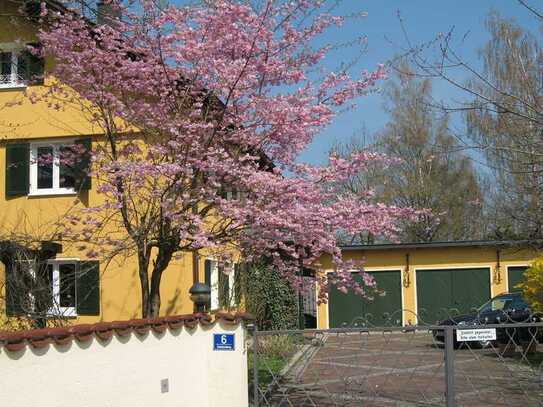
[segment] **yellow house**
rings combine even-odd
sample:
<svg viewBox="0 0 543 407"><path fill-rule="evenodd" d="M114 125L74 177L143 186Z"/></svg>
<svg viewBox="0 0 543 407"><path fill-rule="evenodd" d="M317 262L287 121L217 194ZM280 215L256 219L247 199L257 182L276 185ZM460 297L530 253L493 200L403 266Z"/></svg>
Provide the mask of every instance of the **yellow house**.
<svg viewBox="0 0 543 407"><path fill-rule="evenodd" d="M348 246L342 248L343 259L362 262L365 270L373 276L379 290L385 291L385 295L375 295L371 302L351 293L344 294L335 289L331 290L328 303L319 305L317 309L317 324L319 328L334 328L357 323L369 323L377 326L394 325L432 324L448 315L465 313L480 306L492 297L501 293L513 291L515 286L522 278L523 272L539 254L527 241L465 241L461 242L441 242L406 244L387 244ZM332 265L329 258L322 258L324 270L331 271Z"/></svg>
<svg viewBox="0 0 543 407"><path fill-rule="evenodd" d="M26 44L35 43L38 26L21 16L20 8L23 2L0 0L0 234L0 331L7 315L31 315L35 303L44 299L30 298L23 305L10 288L11 271L15 263L21 268L25 258L15 258L19 248L31 245L36 256L46 256L49 282L45 290L46 300L57 305L51 316L61 315L79 323L133 319L141 316L141 292L136 258L130 257L108 263L88 258L82 250L63 243L55 228L73 208L91 207L100 201L95 182L85 177L79 179L66 175L59 159L64 147L78 143L87 147L100 141L101 134L76 107L67 105L61 110L54 109L45 102L32 103L26 95L41 91L53 79L47 74L52 62L39 60L26 51ZM222 276L214 259L187 253L172 261L168 269L164 272L161 287L161 315L193 313L193 304L189 297L188 291L195 281L204 281L212 286L211 309L219 307L218 281ZM36 158L50 155L51 163L40 163ZM39 73L43 73L43 81L31 81ZM232 291L233 283L231 274L226 283ZM89 161L83 159L79 166L87 166ZM33 6L39 8L39 2L32 2ZM77 273L85 267L86 273ZM25 265L32 272L32 265Z"/></svg>

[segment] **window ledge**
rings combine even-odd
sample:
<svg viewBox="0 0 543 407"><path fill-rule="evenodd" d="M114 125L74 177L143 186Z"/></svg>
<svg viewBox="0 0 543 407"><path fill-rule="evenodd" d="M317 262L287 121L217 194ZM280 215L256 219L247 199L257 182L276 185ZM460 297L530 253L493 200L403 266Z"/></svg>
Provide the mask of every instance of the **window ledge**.
<svg viewBox="0 0 543 407"><path fill-rule="evenodd" d="M32 197L51 196L70 196L77 195L77 192L74 190L45 190L41 191L37 190L33 190L28 193L28 197Z"/></svg>
<svg viewBox="0 0 543 407"><path fill-rule="evenodd" d="M29 85L22 83L10 83L8 84L0 84L0 90L20 90L24 89Z"/></svg>
<svg viewBox="0 0 543 407"><path fill-rule="evenodd" d="M65 318L74 318L78 316L75 307L62 307L59 309L53 309L48 311L46 316L49 318L56 318L60 317Z"/></svg>

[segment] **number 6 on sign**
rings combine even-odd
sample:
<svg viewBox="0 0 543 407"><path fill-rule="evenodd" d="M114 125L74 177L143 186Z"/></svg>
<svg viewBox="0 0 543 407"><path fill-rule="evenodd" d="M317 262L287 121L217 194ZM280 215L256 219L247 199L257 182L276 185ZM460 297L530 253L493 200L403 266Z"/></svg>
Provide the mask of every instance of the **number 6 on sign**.
<svg viewBox="0 0 543 407"><path fill-rule="evenodd" d="M218 351L231 351L235 350L235 334L213 334L213 350Z"/></svg>

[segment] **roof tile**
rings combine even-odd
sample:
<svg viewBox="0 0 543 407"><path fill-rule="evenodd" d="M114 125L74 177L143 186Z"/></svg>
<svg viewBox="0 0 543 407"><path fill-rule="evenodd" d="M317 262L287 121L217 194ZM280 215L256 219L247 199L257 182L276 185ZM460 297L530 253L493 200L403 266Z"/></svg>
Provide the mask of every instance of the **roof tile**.
<svg viewBox="0 0 543 407"><path fill-rule="evenodd" d="M108 340L115 334L119 336L127 336L133 332L141 335L147 333L151 329L158 333L164 333L167 329L178 330L184 326L191 329L195 328L198 324L209 327L219 321L229 325L236 325L242 322L255 320L250 313L238 313L234 314L223 312L219 312L212 316L206 313L200 313L162 317L153 319L136 319L125 321L101 322L93 324L83 324L66 327L58 327L12 332L0 331L0 346L11 352L16 352L22 350L28 345L34 348L44 348L50 344L65 345L74 339L80 342L86 342L96 337L102 340Z"/></svg>

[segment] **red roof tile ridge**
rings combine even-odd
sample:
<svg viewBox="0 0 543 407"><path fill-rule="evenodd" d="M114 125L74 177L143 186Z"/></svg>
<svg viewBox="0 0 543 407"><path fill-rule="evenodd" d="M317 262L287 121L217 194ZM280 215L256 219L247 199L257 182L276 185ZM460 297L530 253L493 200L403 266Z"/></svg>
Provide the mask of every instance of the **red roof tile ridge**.
<svg viewBox="0 0 543 407"><path fill-rule="evenodd" d="M250 313L242 312L231 313L220 311L212 315L205 313L199 313L142 319L135 319L123 321L101 322L90 324L81 324L64 327L56 327L10 332L0 330L0 349L3 345L6 350L14 352L21 350L28 345L34 348L42 348L52 343L59 345L64 345L75 339L81 342L90 340L94 337L103 340L109 340L115 333L119 336L126 336L132 333L143 335L152 330L157 333L164 333L167 329L176 330L185 327L192 329L198 325L209 326L219 322L229 325L236 325L244 322L253 321L254 317Z"/></svg>

